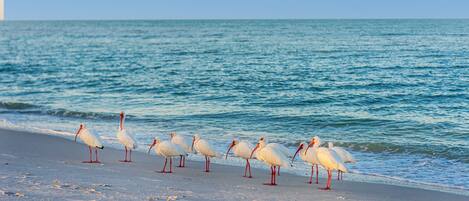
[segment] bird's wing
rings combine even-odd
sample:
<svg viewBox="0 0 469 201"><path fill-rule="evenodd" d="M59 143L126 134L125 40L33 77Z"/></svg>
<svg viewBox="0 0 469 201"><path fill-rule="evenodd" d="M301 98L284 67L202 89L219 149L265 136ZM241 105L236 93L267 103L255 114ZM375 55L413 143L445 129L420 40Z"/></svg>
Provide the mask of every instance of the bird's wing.
<svg viewBox="0 0 469 201"><path fill-rule="evenodd" d="M191 148L188 142L184 137L179 135L175 135L172 139L171 142L180 146L187 152L190 152L191 150Z"/></svg>
<svg viewBox="0 0 469 201"><path fill-rule="evenodd" d="M197 151L205 155L213 157L217 157L221 155L219 154L218 154L208 142L209 141L203 140L199 140L197 144Z"/></svg>

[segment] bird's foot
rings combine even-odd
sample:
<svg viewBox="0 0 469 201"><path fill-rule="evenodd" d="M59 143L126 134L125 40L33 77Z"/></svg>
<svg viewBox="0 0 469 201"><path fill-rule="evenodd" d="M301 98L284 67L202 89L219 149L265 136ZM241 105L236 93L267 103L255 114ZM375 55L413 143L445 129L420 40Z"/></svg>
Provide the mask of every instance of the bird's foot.
<svg viewBox="0 0 469 201"><path fill-rule="evenodd" d="M331 190L331 188L330 187L327 187L323 188L318 188L321 190Z"/></svg>
<svg viewBox="0 0 469 201"><path fill-rule="evenodd" d="M275 183L263 183L263 185L274 186L278 185Z"/></svg>
<svg viewBox="0 0 469 201"><path fill-rule="evenodd" d="M309 184L313 184L312 183L311 181L309 181L305 183Z"/></svg>
<svg viewBox="0 0 469 201"><path fill-rule="evenodd" d="M130 160L119 160L119 162L133 162Z"/></svg>
<svg viewBox="0 0 469 201"><path fill-rule="evenodd" d="M169 173L166 171L156 171L159 173Z"/></svg>
<svg viewBox="0 0 469 201"><path fill-rule="evenodd" d="M248 178L252 178L252 176L244 176L242 177Z"/></svg>
<svg viewBox="0 0 469 201"><path fill-rule="evenodd" d="M210 172L210 170L205 170L205 172Z"/></svg>
<svg viewBox="0 0 469 201"><path fill-rule="evenodd" d="M179 165L179 166L176 167L180 168L184 168L186 166L184 166Z"/></svg>
<svg viewBox="0 0 469 201"><path fill-rule="evenodd" d="M102 163L100 161L96 160L94 161L91 162L93 163Z"/></svg>
<svg viewBox="0 0 469 201"><path fill-rule="evenodd" d="M93 161L82 161L82 163L93 163Z"/></svg>

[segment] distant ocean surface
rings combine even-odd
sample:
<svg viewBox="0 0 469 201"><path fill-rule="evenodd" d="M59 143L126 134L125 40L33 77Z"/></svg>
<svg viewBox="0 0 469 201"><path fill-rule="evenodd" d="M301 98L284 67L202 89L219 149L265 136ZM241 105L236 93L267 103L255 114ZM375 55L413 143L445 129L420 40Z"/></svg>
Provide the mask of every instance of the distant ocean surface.
<svg viewBox="0 0 469 201"><path fill-rule="evenodd" d="M262 134L272 141L284 144L293 151L299 143L317 135L325 142L331 141L350 150L360 160L357 164L349 166L356 175L370 175L460 189L467 192L469 188L469 20L189 20L163 21L9 21L0 23L0 125L6 127L14 125L25 128L35 128L75 132L80 122L84 122L108 142L118 147L115 137L120 110L128 113L127 126L144 146L155 136L166 137L171 130L187 135L198 133L214 142L220 151L225 151L233 136L255 143ZM308 172L307 166L299 166L301 171Z"/></svg>

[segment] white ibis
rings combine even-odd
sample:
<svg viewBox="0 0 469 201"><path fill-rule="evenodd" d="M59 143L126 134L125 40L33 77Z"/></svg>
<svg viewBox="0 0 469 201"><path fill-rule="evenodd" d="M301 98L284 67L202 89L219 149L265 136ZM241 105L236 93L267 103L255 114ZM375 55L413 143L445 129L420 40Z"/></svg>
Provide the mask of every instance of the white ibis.
<svg viewBox="0 0 469 201"><path fill-rule="evenodd" d="M243 159L246 160L246 164L244 173L244 177L252 178L251 169L249 160L251 156L251 153L253 149L253 145L247 141L241 140L243 141L241 141L237 139L233 139L233 140L229 146L228 150L227 150L225 159L227 159L229 153L232 148L235 156ZM247 176L247 171L249 171L249 176Z"/></svg>
<svg viewBox="0 0 469 201"><path fill-rule="evenodd" d="M318 164L319 164L318 160L316 156L316 149L313 148L313 149L308 152L306 152L308 145L306 142L302 142L299 146L292 159L292 164L297 154L299 153L300 158L307 163L311 165L311 172L310 179L308 183L311 184L312 182L312 178L314 174L314 166L316 166L316 184L318 184Z"/></svg>
<svg viewBox="0 0 469 201"><path fill-rule="evenodd" d="M289 165L289 163L287 157L282 153L278 150L273 148L274 147L267 146L264 140L260 140L255 147L251 153L250 159L252 156L257 150L257 159L264 162L266 164L270 166L271 170L271 182L269 183L265 183L265 185L276 185L276 167L280 167L281 166L285 167Z"/></svg>
<svg viewBox="0 0 469 201"><path fill-rule="evenodd" d="M210 158L214 157L218 157L220 154L216 152L214 148L211 146L207 140L201 139L201 137L197 134L196 133L193 137L192 146L191 150L193 150L195 148L196 151L201 154L204 155L205 159L205 172L210 172Z"/></svg>
<svg viewBox="0 0 469 201"><path fill-rule="evenodd" d="M77 137L81 137L80 138L89 148L89 161L82 161L85 163L101 163L98 159L98 153L97 149L103 149L104 147L100 141L99 137L93 134L86 128L84 124L80 124L80 126L75 136L75 142L77 141ZM95 155L96 157L94 161L92 159L92 149L95 149Z"/></svg>
<svg viewBox="0 0 469 201"><path fill-rule="evenodd" d="M347 151L341 147L338 147L334 146L332 142L329 142L328 144L328 148L331 150L335 151L342 161L342 162L347 163L355 163L356 161L352 154ZM342 180L343 178L343 174L339 169L338 174L338 180Z"/></svg>
<svg viewBox="0 0 469 201"><path fill-rule="evenodd" d="M190 153L191 151L190 141L187 141L185 137L182 135L176 134L175 132L171 132L173 133L170 133L170 141L175 144L181 146L179 147L183 148L186 153ZM177 167L185 167L185 159L186 155L181 155L180 157L179 166Z"/></svg>
<svg viewBox="0 0 469 201"><path fill-rule="evenodd" d="M288 148L287 149L284 145L277 143L268 143L266 138L261 136L260 141L264 141L266 145L267 146L272 148L275 149L282 154L283 154L287 157L292 156ZM280 167L277 167L277 175L280 176Z"/></svg>
<svg viewBox="0 0 469 201"><path fill-rule="evenodd" d="M314 137L309 144L306 153L310 147L315 147L316 149L316 156L320 165L324 167L327 170L328 174L328 178L325 189L323 190L329 190L331 189L331 185L332 171L335 170L344 172L348 172L348 170L343 163L340 158L335 152L328 149L328 148L323 147L319 147L318 148L320 142L316 139L320 139L315 137ZM318 146L313 145L318 144Z"/></svg>
<svg viewBox="0 0 469 201"><path fill-rule="evenodd" d="M165 157L165 161L164 166L162 171L159 172L163 173L172 173L172 157L174 157L186 154L184 150L179 146L170 142L171 141L162 141L155 137L152 143L149 148L148 153L150 153L150 151L154 146L155 148L155 152L157 155ZM166 166L168 161L168 157L170 161L170 168L169 172L166 171Z"/></svg>
<svg viewBox="0 0 469 201"><path fill-rule="evenodd" d="M130 133L128 133L124 127L125 116L124 112L121 112L120 115L120 122L117 134L118 141L125 146L125 159L120 161L123 162L132 162L132 156L131 158L132 152L132 150L137 148L137 144L136 141ZM127 158L127 153L130 152L129 156L130 154L129 161Z"/></svg>

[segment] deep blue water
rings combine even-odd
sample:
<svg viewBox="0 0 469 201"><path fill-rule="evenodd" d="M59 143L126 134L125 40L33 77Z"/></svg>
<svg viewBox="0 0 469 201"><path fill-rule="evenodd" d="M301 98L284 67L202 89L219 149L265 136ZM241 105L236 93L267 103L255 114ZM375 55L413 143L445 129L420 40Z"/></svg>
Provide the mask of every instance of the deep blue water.
<svg viewBox="0 0 469 201"><path fill-rule="evenodd" d="M0 22L0 120L21 126L73 132L80 122L85 122L110 143L115 143L114 133L117 126L118 114L122 109L128 113L127 125L143 144L155 135L166 135L170 130L189 135L197 132L215 142L220 151L224 150L233 136L254 141L263 134L274 142L282 143L293 149L301 141L318 134L324 141L332 141L352 151L361 162L350 166L355 173L380 175L415 181L469 189L469 20L212 20L182 21L66 21Z"/></svg>

